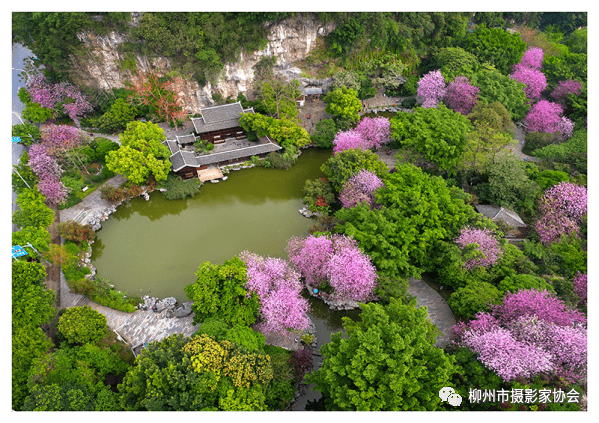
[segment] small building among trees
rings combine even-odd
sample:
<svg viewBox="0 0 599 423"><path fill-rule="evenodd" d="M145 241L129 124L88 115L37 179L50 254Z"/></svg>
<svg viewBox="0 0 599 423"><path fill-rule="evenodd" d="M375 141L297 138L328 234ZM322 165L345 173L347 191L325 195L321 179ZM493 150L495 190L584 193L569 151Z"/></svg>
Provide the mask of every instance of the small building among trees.
<svg viewBox="0 0 599 423"><path fill-rule="evenodd" d="M172 164L173 171L185 179L197 177L200 170L205 170L209 166L220 166L244 162L253 156L264 157L270 152L277 151L282 148L266 136L260 137L255 141L249 141L246 134L241 127L239 121L240 116L245 113L254 113L253 108L243 109L240 102L200 109L201 117L191 118L197 137L193 134L182 136L176 136L176 140L167 140L162 143L168 147L171 152L170 160ZM199 153L193 145L200 140L214 144L214 149L205 153Z"/></svg>
<svg viewBox="0 0 599 423"><path fill-rule="evenodd" d="M476 205L477 211L495 222L505 234L506 239L517 239L526 237L528 230L528 225L524 223L517 213L503 207L488 205Z"/></svg>

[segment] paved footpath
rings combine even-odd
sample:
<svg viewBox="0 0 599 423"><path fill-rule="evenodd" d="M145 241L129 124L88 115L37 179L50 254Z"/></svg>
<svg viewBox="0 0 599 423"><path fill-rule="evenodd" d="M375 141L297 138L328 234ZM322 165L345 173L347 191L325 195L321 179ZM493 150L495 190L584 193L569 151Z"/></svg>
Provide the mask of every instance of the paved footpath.
<svg viewBox="0 0 599 423"><path fill-rule="evenodd" d="M77 220L80 224L85 224L88 217L92 217L95 212L102 211L111 206L111 203L101 198L100 188L98 188L86 197L79 203L67 209L60 211L60 221L64 222L68 220ZM105 184L110 184L116 187L120 187L127 179L121 175L117 175L105 182Z"/></svg>
<svg viewBox="0 0 599 423"><path fill-rule="evenodd" d="M417 308L425 306L428 308L429 318L432 323L444 334L438 337L436 344L440 348L448 344L452 338L451 328L456 324L455 318L450 308L445 300L432 288L421 279L410 278L409 281L410 286L407 292L417 298Z"/></svg>
<svg viewBox="0 0 599 423"><path fill-rule="evenodd" d="M188 316L180 318L161 318L161 314L150 311L137 310L133 313L128 313L112 309L108 307L100 305L83 296L79 296L79 299L75 306L82 306L87 305L106 316L108 327L127 341L133 349L141 344L159 341L173 334L183 334L189 337L199 328L199 325L193 325L193 312Z"/></svg>

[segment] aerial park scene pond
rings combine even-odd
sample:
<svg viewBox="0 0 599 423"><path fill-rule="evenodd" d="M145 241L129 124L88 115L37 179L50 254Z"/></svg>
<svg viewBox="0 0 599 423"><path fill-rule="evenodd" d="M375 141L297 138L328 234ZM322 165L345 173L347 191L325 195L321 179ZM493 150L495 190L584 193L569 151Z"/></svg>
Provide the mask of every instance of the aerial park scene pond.
<svg viewBox="0 0 599 423"><path fill-rule="evenodd" d="M587 411L587 12L352 12L348 13L100 12L14 12L13 23L12 409L25 411Z"/></svg>

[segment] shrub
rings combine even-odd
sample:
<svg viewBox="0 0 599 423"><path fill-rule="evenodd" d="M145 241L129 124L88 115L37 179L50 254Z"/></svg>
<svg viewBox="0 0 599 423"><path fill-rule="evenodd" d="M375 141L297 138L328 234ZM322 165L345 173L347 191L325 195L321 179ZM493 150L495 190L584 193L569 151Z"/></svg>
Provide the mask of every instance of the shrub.
<svg viewBox="0 0 599 423"><path fill-rule="evenodd" d="M323 148L333 148L333 141L337 132L337 127L333 119L324 119L317 123L315 128L310 137L318 147Z"/></svg>
<svg viewBox="0 0 599 423"><path fill-rule="evenodd" d="M543 278L534 275L518 274L520 275L511 276L504 279L498 284L498 289L504 293L508 291L514 293L515 293L521 290L530 290L528 289L545 290L551 292L555 292L552 286L546 282Z"/></svg>
<svg viewBox="0 0 599 423"><path fill-rule="evenodd" d="M470 283L451 294L448 303L453 312L465 318L468 318L480 311L485 311L489 310L491 304L497 304L501 302L502 294L495 286L487 282L476 281Z"/></svg>
<svg viewBox="0 0 599 423"><path fill-rule="evenodd" d="M69 219L69 221L58 224L58 230L60 235L66 239L72 241L80 242L85 241L89 241L93 239L95 232L89 225L82 225L75 221Z"/></svg>
<svg viewBox="0 0 599 423"><path fill-rule="evenodd" d="M562 171L550 170L544 170L536 175L534 178L535 182L544 190L549 188L562 182L569 182L568 174Z"/></svg>
<svg viewBox="0 0 599 423"><path fill-rule="evenodd" d="M166 181L162 185L167 189L163 193L164 197L168 200L182 199L188 196L192 197L199 191L200 183L199 179L195 178L184 180L179 176L169 174Z"/></svg>
<svg viewBox="0 0 599 423"><path fill-rule="evenodd" d="M303 190L304 195L303 200L306 205L313 211L327 211L329 206L335 202L335 194L331 185L325 177L320 179L310 180L306 180Z"/></svg>
<svg viewBox="0 0 599 423"><path fill-rule="evenodd" d="M411 109L415 107L417 103L417 99L412 97L411 98L407 98L402 101L402 107L406 108Z"/></svg>
<svg viewBox="0 0 599 423"><path fill-rule="evenodd" d="M312 368L312 353L307 349L300 350L294 351L289 359L289 363L292 365L294 372L296 380L301 381L306 373Z"/></svg>
<svg viewBox="0 0 599 423"><path fill-rule="evenodd" d="M293 162L288 160L285 160L282 155L278 152L270 152L266 157L266 162L270 165L268 166L277 169L281 169L288 170L292 168Z"/></svg>
<svg viewBox="0 0 599 423"><path fill-rule="evenodd" d="M400 95L405 97L417 95L418 86L418 82L420 79L419 75L413 74L408 77L405 83L401 85L400 91Z"/></svg>
<svg viewBox="0 0 599 423"><path fill-rule="evenodd" d="M107 332L107 325L105 316L88 306L76 307L68 308L62 315L59 320L58 329L68 342L72 344L84 344L89 343L93 344L97 342L105 336Z"/></svg>
<svg viewBox="0 0 599 423"><path fill-rule="evenodd" d="M532 131L525 134L525 145L523 148L523 152L526 154L532 154L535 150L551 145L557 144L561 142L561 138L559 134L539 132L535 131Z"/></svg>

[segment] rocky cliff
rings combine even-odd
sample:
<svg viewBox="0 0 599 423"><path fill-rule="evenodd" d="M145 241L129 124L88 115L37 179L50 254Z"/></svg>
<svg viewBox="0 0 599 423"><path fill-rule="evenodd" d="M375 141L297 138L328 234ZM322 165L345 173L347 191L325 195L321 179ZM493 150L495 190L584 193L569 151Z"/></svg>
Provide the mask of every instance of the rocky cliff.
<svg viewBox="0 0 599 423"><path fill-rule="evenodd" d="M201 107L215 105L212 95L218 93L224 98L231 96L235 99L240 91L247 95L251 93L254 76L253 67L263 55L270 56L275 55L277 59L277 68L287 75L299 77L299 70L292 68L294 62L305 59L312 48L317 37L326 35L334 29L334 24L323 25L313 20L307 20L303 14L304 19L298 18L289 19L272 26L265 49L248 54L241 53L237 63L226 63L222 77L213 87L210 83L202 87L194 80L187 80L177 88L180 97L189 113L197 113ZM79 85L84 85L102 89L121 88L127 80L131 80L134 76L131 70L122 68L120 64L126 60L125 54L119 51L119 47L123 42L128 41L125 35L113 32L105 36L85 32L77 35L88 47L88 54L80 57L73 58L74 66L73 80ZM150 58L139 55L134 55L137 71L151 71L162 74L172 71L170 61L165 57ZM140 14L136 12L133 16L132 25L139 21ZM308 80L304 79L304 86Z"/></svg>

